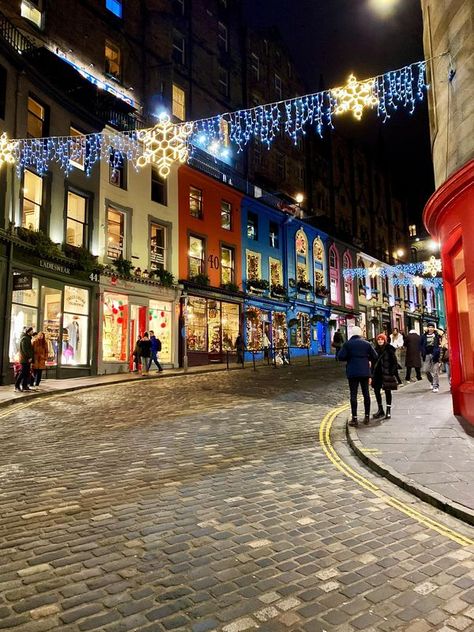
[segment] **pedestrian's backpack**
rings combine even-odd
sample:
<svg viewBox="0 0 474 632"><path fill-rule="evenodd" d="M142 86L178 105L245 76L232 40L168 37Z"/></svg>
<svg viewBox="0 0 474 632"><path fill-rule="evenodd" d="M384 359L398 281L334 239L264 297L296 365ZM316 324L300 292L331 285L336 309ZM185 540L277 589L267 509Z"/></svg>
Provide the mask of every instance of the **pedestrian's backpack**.
<svg viewBox="0 0 474 632"><path fill-rule="evenodd" d="M160 352L162 348L162 345L160 339L157 338L156 343L157 347L157 351Z"/></svg>

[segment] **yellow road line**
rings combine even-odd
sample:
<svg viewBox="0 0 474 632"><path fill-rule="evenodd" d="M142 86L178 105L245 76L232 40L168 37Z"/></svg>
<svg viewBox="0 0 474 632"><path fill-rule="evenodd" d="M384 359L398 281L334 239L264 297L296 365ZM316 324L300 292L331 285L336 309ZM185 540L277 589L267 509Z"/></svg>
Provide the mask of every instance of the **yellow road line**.
<svg viewBox="0 0 474 632"><path fill-rule="evenodd" d="M327 457L331 461L335 467L362 487L371 492L390 506L394 508L431 529L452 540L463 546L467 546L474 545L474 541L460 533L455 531L433 519L394 497L384 492L376 485L345 463L336 452L332 444L330 435L333 423L337 416L349 408L346 404L330 411L324 418L321 423L319 433L319 439L321 446Z"/></svg>

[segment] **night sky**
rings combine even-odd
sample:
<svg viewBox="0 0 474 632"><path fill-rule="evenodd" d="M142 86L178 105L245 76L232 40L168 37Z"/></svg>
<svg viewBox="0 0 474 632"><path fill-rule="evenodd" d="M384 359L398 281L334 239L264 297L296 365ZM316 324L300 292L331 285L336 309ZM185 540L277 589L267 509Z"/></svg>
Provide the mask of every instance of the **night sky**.
<svg viewBox="0 0 474 632"><path fill-rule="evenodd" d="M256 27L278 26L299 73L310 92L320 90L322 80L325 88L344 84L352 71L361 80L423 59L421 6L419 0L391 0L395 5L390 16L381 16L370 4L381 0L243 0L249 25ZM368 147L389 164L399 195L407 195L411 219L419 220L425 203L434 189L431 159L427 109L425 101L411 116L405 111L398 113L384 124L373 114L366 115L360 124L351 117L337 120L336 128L343 136L354 139Z"/></svg>

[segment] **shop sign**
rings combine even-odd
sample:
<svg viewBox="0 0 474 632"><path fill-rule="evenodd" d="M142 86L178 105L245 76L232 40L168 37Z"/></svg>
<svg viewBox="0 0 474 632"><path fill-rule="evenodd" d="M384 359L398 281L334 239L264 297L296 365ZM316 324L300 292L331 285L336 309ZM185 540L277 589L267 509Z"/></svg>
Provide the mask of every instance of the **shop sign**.
<svg viewBox="0 0 474 632"><path fill-rule="evenodd" d="M13 273L13 291L30 290L32 289L33 277L31 271L26 273Z"/></svg>
<svg viewBox="0 0 474 632"><path fill-rule="evenodd" d="M61 264L40 259L39 265L43 268L52 271L70 275L72 270L68 267Z"/></svg>
<svg viewBox="0 0 474 632"><path fill-rule="evenodd" d="M64 310L65 312L88 315L88 301L89 295L86 289L69 286L66 285L64 291Z"/></svg>

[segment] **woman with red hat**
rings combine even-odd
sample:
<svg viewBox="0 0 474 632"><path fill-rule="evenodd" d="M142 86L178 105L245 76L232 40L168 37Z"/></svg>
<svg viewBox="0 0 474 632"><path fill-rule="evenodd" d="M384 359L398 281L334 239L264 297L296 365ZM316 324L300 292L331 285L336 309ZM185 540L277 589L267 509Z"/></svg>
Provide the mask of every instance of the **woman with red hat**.
<svg viewBox="0 0 474 632"><path fill-rule="evenodd" d="M384 417L387 419L391 419L392 390L396 390L398 385L396 377L397 369L397 361L394 347L387 342L387 338L385 334L381 333L376 337L376 350L378 357L377 361L373 364L372 375L372 385L378 406L378 411L373 415L373 419L380 419ZM386 411L383 410L381 390L385 391L386 407Z"/></svg>

